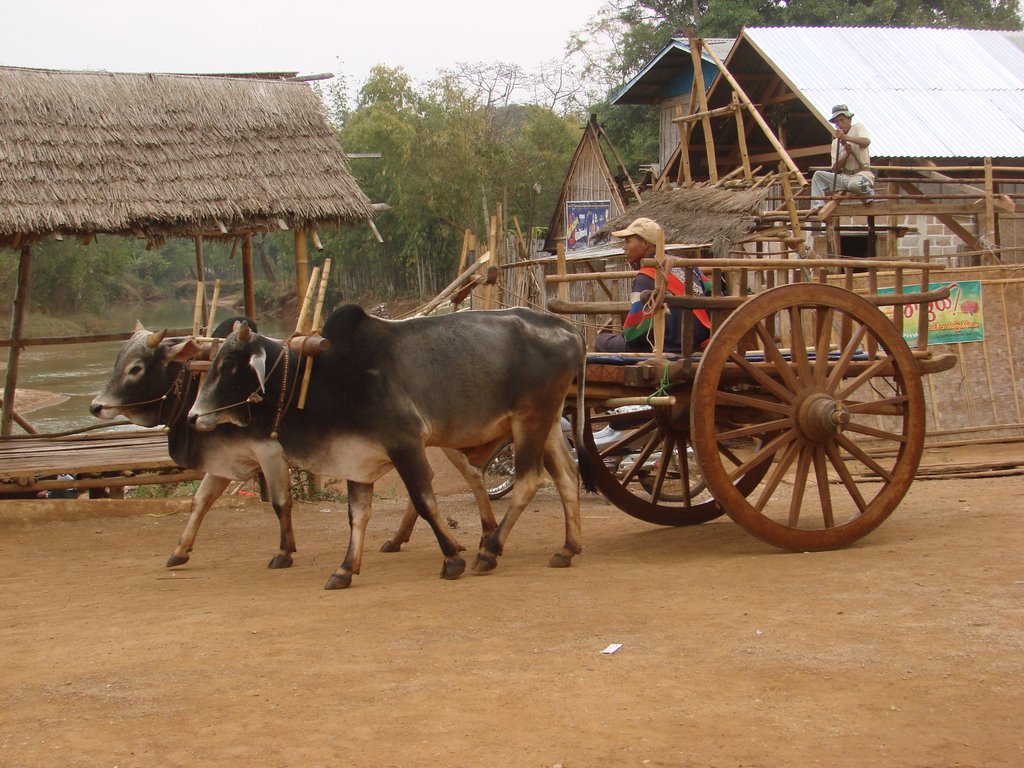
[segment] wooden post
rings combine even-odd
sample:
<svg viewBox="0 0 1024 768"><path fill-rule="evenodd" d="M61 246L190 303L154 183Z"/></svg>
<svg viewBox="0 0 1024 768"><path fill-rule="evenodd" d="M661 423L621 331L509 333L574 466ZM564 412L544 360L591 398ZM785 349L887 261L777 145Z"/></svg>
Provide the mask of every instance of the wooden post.
<svg viewBox="0 0 1024 768"><path fill-rule="evenodd" d="M22 347L18 343L22 338L25 312L27 304L31 263L31 251L26 247L21 250L18 273L18 281L13 305L10 337L15 343L9 348L7 370L5 376L5 381L3 403L0 409L0 434L5 436L11 434L15 411L15 403L19 361Z"/></svg>
<svg viewBox="0 0 1024 768"><path fill-rule="evenodd" d="M708 164L710 181L715 184L718 180L717 165L714 140L711 130L710 116L706 114L708 110L707 98L701 63L701 49L704 43L696 38L691 27L689 31L689 43L694 72L694 87L697 91L700 109L703 114L701 120L704 132L704 138Z"/></svg>
<svg viewBox="0 0 1024 768"><path fill-rule="evenodd" d="M556 246L557 274L564 277L567 273L566 252L566 238L558 238ZM569 289L568 282L559 282L557 291L559 300L569 300Z"/></svg>
<svg viewBox="0 0 1024 768"><path fill-rule="evenodd" d="M778 170L780 174L784 197L787 208L790 218L790 225L797 252L801 257L805 255L806 245L802 237L799 217L788 172L783 163L780 162Z"/></svg>
<svg viewBox="0 0 1024 768"><path fill-rule="evenodd" d="M498 225L496 216L492 215L489 219L488 246L488 252L491 253L494 260L494 265L500 269L501 260L497 253L497 227ZM495 308L497 302L496 297L496 285L493 283L488 283L485 289L485 309L491 310Z"/></svg>
<svg viewBox="0 0 1024 768"><path fill-rule="evenodd" d="M201 235L194 238L198 285L202 287L201 306L201 325L206 327L208 318L207 311L205 288L205 267L203 251L203 239Z"/></svg>
<svg viewBox="0 0 1024 768"><path fill-rule="evenodd" d="M253 246L251 233L246 233L243 240L242 253L243 286L244 300L244 311L246 316L251 319L256 320L253 261Z"/></svg>
<svg viewBox="0 0 1024 768"><path fill-rule="evenodd" d="M659 265L656 271L655 294L660 298L653 318L654 338L653 354L657 358L662 358L664 353L666 313L664 299L667 292L667 273L668 267L665 256L665 234L663 229L659 227L656 236L656 259Z"/></svg>
<svg viewBox="0 0 1024 768"><path fill-rule="evenodd" d="M294 231L294 242L296 277L296 284L297 298L301 301L307 292L307 288L309 284L309 275L308 246L305 228L298 227Z"/></svg>
<svg viewBox="0 0 1024 768"><path fill-rule="evenodd" d="M469 229L464 230L464 234L459 263L457 270L457 275L461 275L464 271L466 267L467 258L469 251L469 245L471 233Z"/></svg>
<svg viewBox="0 0 1024 768"><path fill-rule="evenodd" d="M984 239L992 250L996 251L998 247L998 240L996 228L996 220L994 204L994 198L995 194L993 178L993 169L991 157L985 157L984 165L985 196L984 200L985 214L985 231Z"/></svg>
<svg viewBox="0 0 1024 768"><path fill-rule="evenodd" d="M196 286L196 292L194 304L194 310L192 326L192 336L199 336L205 314L205 285L203 281L199 280Z"/></svg>

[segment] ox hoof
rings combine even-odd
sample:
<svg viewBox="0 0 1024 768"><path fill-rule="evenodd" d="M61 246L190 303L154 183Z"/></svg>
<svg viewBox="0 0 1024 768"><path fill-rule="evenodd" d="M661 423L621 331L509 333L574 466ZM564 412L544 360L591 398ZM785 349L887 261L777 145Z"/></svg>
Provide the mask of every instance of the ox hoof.
<svg viewBox="0 0 1024 768"><path fill-rule="evenodd" d="M473 568L475 572L480 574L492 572L497 566L497 557L489 553L478 553Z"/></svg>
<svg viewBox="0 0 1024 768"><path fill-rule="evenodd" d="M384 543L381 547L380 551L384 553L389 553L400 552L402 546L401 542L395 542L389 540Z"/></svg>
<svg viewBox="0 0 1024 768"><path fill-rule="evenodd" d="M463 558L458 557L450 559L446 559L442 567L440 575L441 579L451 580L458 579L465 571L466 564Z"/></svg>
<svg viewBox="0 0 1024 768"><path fill-rule="evenodd" d="M571 566L572 562L572 556L568 556L561 553L557 553L549 560L549 566L555 568L567 568Z"/></svg>
<svg viewBox="0 0 1024 768"><path fill-rule="evenodd" d="M179 555L175 554L170 556L166 562L166 567L171 568L186 564L189 560L189 555Z"/></svg>
<svg viewBox="0 0 1024 768"><path fill-rule="evenodd" d="M352 578L352 574L339 574L335 573L330 576L324 588L326 590L345 589L351 586Z"/></svg>
<svg viewBox="0 0 1024 768"><path fill-rule="evenodd" d="M293 560L290 555L276 554L268 564L268 569L281 569L290 567L293 563Z"/></svg>

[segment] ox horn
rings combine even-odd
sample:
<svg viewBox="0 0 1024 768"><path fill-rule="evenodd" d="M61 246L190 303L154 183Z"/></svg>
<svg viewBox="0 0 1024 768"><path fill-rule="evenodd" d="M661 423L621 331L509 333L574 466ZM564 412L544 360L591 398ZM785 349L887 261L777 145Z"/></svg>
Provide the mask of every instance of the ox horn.
<svg viewBox="0 0 1024 768"><path fill-rule="evenodd" d="M238 329L238 341L242 344L247 344L251 338L251 330L247 322L240 322Z"/></svg>
<svg viewBox="0 0 1024 768"><path fill-rule="evenodd" d="M167 329L162 330L162 331L150 333L147 339L147 347L154 348L161 343L167 334Z"/></svg>

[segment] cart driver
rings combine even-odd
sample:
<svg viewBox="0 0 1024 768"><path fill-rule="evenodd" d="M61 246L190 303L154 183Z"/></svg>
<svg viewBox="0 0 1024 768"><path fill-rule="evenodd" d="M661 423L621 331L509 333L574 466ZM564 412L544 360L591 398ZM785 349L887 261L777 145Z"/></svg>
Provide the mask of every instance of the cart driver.
<svg viewBox="0 0 1024 768"><path fill-rule="evenodd" d="M597 334L595 351L610 353L633 352L651 352L653 348L653 309L648 301L656 285L654 268L640 268L641 259L655 257L657 234L661 227L650 218L637 218L626 229L612 232L612 236L624 238L623 248L627 263L638 271L632 282L630 297L630 309L624 320L622 334L603 330ZM679 353L681 348L683 308L669 308L666 318L664 351ZM694 310L694 352L704 348L710 335L710 319L704 310ZM671 295L684 295L685 270L676 267L669 275L667 289ZM691 291L692 295L705 295L699 274L694 280Z"/></svg>

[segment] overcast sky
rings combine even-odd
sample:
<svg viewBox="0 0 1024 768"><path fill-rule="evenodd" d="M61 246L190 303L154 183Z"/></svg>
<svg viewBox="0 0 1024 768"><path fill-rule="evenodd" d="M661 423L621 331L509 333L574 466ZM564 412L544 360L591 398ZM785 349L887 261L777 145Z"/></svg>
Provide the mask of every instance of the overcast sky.
<svg viewBox="0 0 1024 768"><path fill-rule="evenodd" d="M135 72L204 72L293 71L309 74L344 70L351 88L362 83L372 65L403 66L419 83L460 62L511 62L529 70L554 58L561 58L569 32L580 29L600 8L604 0L521 0L498 2L483 0L386 0L382 2L343 0L297 0L264 4L257 0L23 0L5 0L0 11L4 33L0 48L0 65Z"/></svg>

